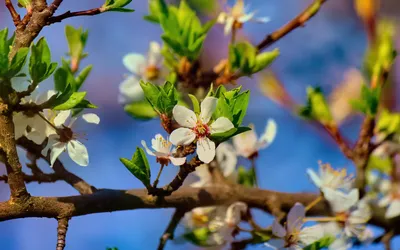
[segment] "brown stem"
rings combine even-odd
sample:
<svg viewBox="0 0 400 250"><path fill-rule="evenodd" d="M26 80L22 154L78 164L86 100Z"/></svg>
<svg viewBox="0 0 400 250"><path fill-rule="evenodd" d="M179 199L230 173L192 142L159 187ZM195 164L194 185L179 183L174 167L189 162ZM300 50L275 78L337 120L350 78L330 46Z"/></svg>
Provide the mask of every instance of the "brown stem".
<svg viewBox="0 0 400 250"><path fill-rule="evenodd" d="M349 159L352 160L353 158L353 152L349 145L348 144L342 136L337 126L335 125L323 125L324 128L328 133L335 141L344 155Z"/></svg>
<svg viewBox="0 0 400 250"><path fill-rule="evenodd" d="M41 183L53 183L57 181L63 180L61 177L54 173L48 174L41 173L43 174L37 174L31 175L23 174L23 178L26 184L27 183L36 182L40 184ZM4 175L2 176L0 176L0 181L5 181L3 182L8 183L8 176Z"/></svg>
<svg viewBox="0 0 400 250"><path fill-rule="evenodd" d="M164 164L161 164L159 171L155 180L153 184L153 188L157 188L157 187L159 180L159 179L164 168Z"/></svg>
<svg viewBox="0 0 400 250"><path fill-rule="evenodd" d="M179 223L184 216L186 212L186 210L176 209L165 231L161 237L160 236L160 241L157 249L159 250L163 250L168 240L174 238L174 232Z"/></svg>
<svg viewBox="0 0 400 250"><path fill-rule="evenodd" d="M59 219L58 220L57 235L57 239L56 250L64 250L64 249L66 245L66 236L68 228L69 218L61 218Z"/></svg>
<svg viewBox="0 0 400 250"><path fill-rule="evenodd" d="M260 51L268 47L288 34L292 31L299 27L303 27L307 21L311 19L319 10L321 5L327 1L328 0L315 0L312 4L308 6L305 10L289 22L277 30L266 36L262 42L261 42L257 45L257 49Z"/></svg>
<svg viewBox="0 0 400 250"><path fill-rule="evenodd" d="M17 26L20 22L21 21L20 16L16 11L11 1L12 0L5 0L5 4L10 13L13 20L15 26Z"/></svg>
<svg viewBox="0 0 400 250"><path fill-rule="evenodd" d="M395 231L391 230L387 232L386 231L381 240L381 242L384 244L385 250L389 250L393 249L391 247L391 241L394 236L394 232Z"/></svg>
<svg viewBox="0 0 400 250"><path fill-rule="evenodd" d="M24 180L24 176L22 172L22 167L19 160L16 147L13 121L12 114L7 105L2 103L0 99L0 155L3 159L6 167L11 194L11 199L17 201L22 201L27 200L30 196L26 188Z"/></svg>
<svg viewBox="0 0 400 250"><path fill-rule="evenodd" d="M55 23L60 22L65 19L73 17L82 16L91 16L103 13L103 11L101 7L97 8L96 8L88 10L74 12L68 11L63 14L49 18L47 25L49 25Z"/></svg>

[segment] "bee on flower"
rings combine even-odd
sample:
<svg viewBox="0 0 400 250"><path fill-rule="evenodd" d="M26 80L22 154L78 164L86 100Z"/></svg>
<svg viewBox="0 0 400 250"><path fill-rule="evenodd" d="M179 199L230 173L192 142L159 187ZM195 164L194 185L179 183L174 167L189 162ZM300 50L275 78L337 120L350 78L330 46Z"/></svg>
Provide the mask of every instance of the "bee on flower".
<svg viewBox="0 0 400 250"><path fill-rule="evenodd" d="M250 12L248 11L248 7L245 7L244 0L237 0L234 6L232 7L227 7L227 11L225 12L221 12L217 18L217 22L225 25L224 32L225 36L231 33L232 29L241 29L246 22L250 21L262 23L265 23L269 21L269 18L266 17L258 18L255 17L255 12Z"/></svg>

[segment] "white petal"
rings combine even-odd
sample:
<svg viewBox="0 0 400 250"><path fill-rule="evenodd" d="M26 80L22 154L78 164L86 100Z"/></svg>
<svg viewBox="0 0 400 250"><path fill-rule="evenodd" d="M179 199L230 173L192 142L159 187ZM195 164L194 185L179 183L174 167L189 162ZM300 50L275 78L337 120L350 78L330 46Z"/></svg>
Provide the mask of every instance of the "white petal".
<svg viewBox="0 0 400 250"><path fill-rule="evenodd" d="M66 144L61 142L57 142L51 146L50 161L51 167L53 167L54 163L56 160L65 149L66 148Z"/></svg>
<svg viewBox="0 0 400 250"><path fill-rule="evenodd" d="M198 178L199 176L199 181L196 182L191 184L192 187L202 187L206 186L212 181L212 177L211 176L207 165L203 164L198 167L197 166L194 173Z"/></svg>
<svg viewBox="0 0 400 250"><path fill-rule="evenodd" d="M387 209L385 216L386 218L390 219L396 217L400 215L400 200L396 199L395 201L394 199Z"/></svg>
<svg viewBox="0 0 400 250"><path fill-rule="evenodd" d="M253 18L254 23L255 22L264 23L270 22L268 21L272 20L268 17L256 17L258 18Z"/></svg>
<svg viewBox="0 0 400 250"><path fill-rule="evenodd" d="M127 78L120 84L119 89L120 92L119 103L125 104L133 102L136 102L144 100L144 93L141 87L137 78L133 76L130 76Z"/></svg>
<svg viewBox="0 0 400 250"><path fill-rule="evenodd" d="M191 128L195 127L197 120L196 114L191 110L183 106L179 105L175 105L175 106L173 109L173 115L174 119L178 122L178 124L184 127Z"/></svg>
<svg viewBox="0 0 400 250"><path fill-rule="evenodd" d="M261 135L259 140L258 141L257 146L258 150L261 149L262 149L271 144L274 140L276 136L277 132L277 126L276 122L272 119L267 120L267 124L264 133Z"/></svg>
<svg viewBox="0 0 400 250"><path fill-rule="evenodd" d="M215 157L215 143L208 138L206 137L204 138L199 138L197 142L197 149L196 151L200 160L205 163L210 163Z"/></svg>
<svg viewBox="0 0 400 250"><path fill-rule="evenodd" d="M226 23L224 29L224 34L226 35L230 34L231 30L232 30L234 21L235 21L233 17L229 17L226 19Z"/></svg>
<svg viewBox="0 0 400 250"><path fill-rule="evenodd" d="M352 246L352 244L348 238L343 236L337 239L330 245L328 249L331 250L347 250L351 248Z"/></svg>
<svg viewBox="0 0 400 250"><path fill-rule="evenodd" d="M230 120L228 118L224 117L219 117L218 119L213 122L210 126L211 132L211 134L218 133L222 133L234 128L234 126Z"/></svg>
<svg viewBox="0 0 400 250"><path fill-rule="evenodd" d="M57 127L59 127L63 125L71 114L71 111L70 110L66 110L64 111L60 111L56 116L54 120L54 125Z"/></svg>
<svg viewBox="0 0 400 250"><path fill-rule="evenodd" d="M240 134L233 137L233 143L238 154L246 158L253 154L257 151L256 146L257 140L257 136L253 125L249 125L249 127L253 129Z"/></svg>
<svg viewBox="0 0 400 250"><path fill-rule="evenodd" d="M13 122L15 127L14 131L15 135L15 139L18 139L25 135L27 124L28 126L27 121L28 117L25 116L22 112L18 112L13 114Z"/></svg>
<svg viewBox="0 0 400 250"><path fill-rule="evenodd" d="M323 237L324 237L324 231L321 225L318 224L313 226L303 228L300 232L299 237L300 241L306 245L307 246L320 239Z"/></svg>
<svg viewBox="0 0 400 250"><path fill-rule="evenodd" d="M92 113L82 114L82 119L86 121L88 123L95 124L99 124L100 120L99 116L96 114Z"/></svg>
<svg viewBox="0 0 400 250"><path fill-rule="evenodd" d="M246 212L247 208L247 204L246 204L242 202L236 202L234 203L228 207L226 214L225 221L230 227L233 227L240 223L241 219L241 215Z"/></svg>
<svg viewBox="0 0 400 250"><path fill-rule="evenodd" d="M220 167L223 172L223 175L226 177L230 176L231 174L235 172L236 167L237 163L237 158L236 153L233 148L231 144L224 142L219 145L216 150L216 157Z"/></svg>
<svg viewBox="0 0 400 250"><path fill-rule="evenodd" d="M207 124L210 120L217 106L218 100L217 98L213 97L206 97L201 103L201 109L200 118L203 123Z"/></svg>
<svg viewBox="0 0 400 250"><path fill-rule="evenodd" d="M47 137L45 133L42 132L44 131L32 130L30 132L26 134L27 139L28 139L34 142L35 144L40 145L42 144Z"/></svg>
<svg viewBox="0 0 400 250"><path fill-rule="evenodd" d="M177 158L173 157L170 156L169 159L171 160L172 164L176 166L180 166L184 164L186 161L186 157Z"/></svg>
<svg viewBox="0 0 400 250"><path fill-rule="evenodd" d="M195 133L191 130L187 128L178 128L171 133L170 138L171 143L177 146L182 145L188 145L192 143L195 139L196 137Z"/></svg>
<svg viewBox="0 0 400 250"><path fill-rule="evenodd" d="M148 154L152 156L156 156L155 155L148 147L145 141L143 140L141 140L141 143L147 153Z"/></svg>
<svg viewBox="0 0 400 250"><path fill-rule="evenodd" d="M218 15L217 19L217 23L222 24L224 24L226 21L227 20L227 16L228 16L226 12L222 12Z"/></svg>
<svg viewBox="0 0 400 250"><path fill-rule="evenodd" d="M134 53L133 53L125 56L124 55L123 62L124 66L131 72L139 76L141 76L146 65L146 59L143 55Z"/></svg>
<svg viewBox="0 0 400 250"><path fill-rule="evenodd" d="M285 237L287 233L284 227L276 220L275 219L272 225L272 231L273 235L274 235L281 238Z"/></svg>
<svg viewBox="0 0 400 250"><path fill-rule="evenodd" d="M152 148L157 152L159 152L168 155L170 152L171 144L169 141L165 140L163 136L160 134L156 134L155 138L153 139L152 140Z"/></svg>
<svg viewBox="0 0 400 250"><path fill-rule="evenodd" d="M334 212L338 213L347 211L358 202L359 198L359 192L357 189L353 189L347 194L340 191L334 190L330 188L323 188L322 190L326 199L330 204L331 207Z"/></svg>
<svg viewBox="0 0 400 250"><path fill-rule="evenodd" d="M296 203L290 210L287 217L287 227L288 233L291 233L295 231L299 231L302 225L303 225L303 221L305 217L305 207L300 203Z"/></svg>
<svg viewBox="0 0 400 250"><path fill-rule="evenodd" d="M52 97L57 94L57 92L53 90L49 90L45 92L44 92L40 95L38 97L36 101L37 104L41 104L47 101Z"/></svg>
<svg viewBox="0 0 400 250"><path fill-rule="evenodd" d="M322 184L321 181L320 177L317 175L315 171L311 169L307 169L307 173L311 179L314 184L319 188L320 188Z"/></svg>
<svg viewBox="0 0 400 250"><path fill-rule="evenodd" d="M238 22L243 23L247 22L253 18L255 14L255 12L254 12L241 16L238 20Z"/></svg>
<svg viewBox="0 0 400 250"><path fill-rule="evenodd" d="M286 248L285 247L286 243L285 240L281 239L273 239L269 240L269 241L265 243L265 246L269 247L273 249L279 250L284 249L288 249Z"/></svg>
<svg viewBox="0 0 400 250"><path fill-rule="evenodd" d="M387 195L385 196L381 199L379 200L378 205L378 206L382 207L386 207L387 206L391 203L392 199L391 200L391 195Z"/></svg>
<svg viewBox="0 0 400 250"><path fill-rule="evenodd" d="M83 144L76 140L71 140L67 145L68 153L71 159L76 163L81 166L87 166L89 163L89 158L87 149Z"/></svg>
<svg viewBox="0 0 400 250"><path fill-rule="evenodd" d="M148 65L159 65L161 60L162 60L161 49L161 48L160 44L154 41L150 42L150 43L148 55L147 61L148 59Z"/></svg>

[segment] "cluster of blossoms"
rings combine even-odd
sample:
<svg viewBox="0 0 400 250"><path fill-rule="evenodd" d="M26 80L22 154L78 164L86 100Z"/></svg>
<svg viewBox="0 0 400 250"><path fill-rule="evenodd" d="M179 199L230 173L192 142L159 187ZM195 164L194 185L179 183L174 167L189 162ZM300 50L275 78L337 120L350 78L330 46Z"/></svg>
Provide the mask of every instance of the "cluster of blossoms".
<svg viewBox="0 0 400 250"><path fill-rule="evenodd" d="M72 110L58 111L47 109L40 112L15 112L13 118L15 126L15 138L18 139L24 137L39 145L46 143L44 148L41 154L46 155L50 152L50 164L53 165L57 159L63 152L67 151L71 159L80 166L87 166L89 163L89 158L87 149L84 144L77 140L80 136L72 130L74 124L80 117L88 123L95 124L99 124L100 119L96 114L92 113L73 115ZM47 101L57 93L52 90L45 92L44 94L38 95L35 90L31 95L25 98L22 102L25 103L34 103L39 105ZM68 125L65 124L69 120Z"/></svg>

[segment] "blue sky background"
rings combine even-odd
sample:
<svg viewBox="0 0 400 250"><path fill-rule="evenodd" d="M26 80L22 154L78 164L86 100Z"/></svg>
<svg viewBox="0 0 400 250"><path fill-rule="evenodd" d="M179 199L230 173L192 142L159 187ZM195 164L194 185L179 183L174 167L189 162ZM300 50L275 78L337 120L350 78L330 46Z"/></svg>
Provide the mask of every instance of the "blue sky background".
<svg viewBox="0 0 400 250"><path fill-rule="evenodd" d="M129 52L146 52L150 40L160 41L161 29L141 19L147 12L147 0L133 1L132 7L137 11L131 14L117 13L107 13L100 16L75 18L45 28L41 35L46 37L53 52L53 60L58 61L68 51L64 35L64 25L69 24L90 29L87 51L90 55L83 64L94 64L94 69L85 86L88 91L89 99L99 106L97 112L102 120L99 126L82 127L88 134L86 144L89 150L91 163L88 167L82 168L74 164L66 157L61 157L68 169L77 174L96 187L120 189L142 188L141 184L120 164L118 157L129 157L142 139L148 140L161 129L158 120L146 122L136 121L127 116L117 102L118 86L126 72L121 61L122 57ZM342 80L344 71L351 67L359 67L366 45L366 38L361 25L353 13L351 1L339 0L328 2L317 16L302 29L297 30L273 46L281 49L281 57L271 66L297 101L304 101L306 85L322 85L327 92ZM246 79L241 81L245 88L253 90L249 110L244 123L254 123L258 132L262 131L268 118L274 118L279 126L277 138L271 146L261 153L257 161L260 183L260 187L289 192L306 191L316 191L305 174L305 168L317 168L319 160L330 163L336 167L352 167L328 136L316 132L314 128L289 113L261 95L254 80ZM71 219L67 239L67 250L103 250L108 246L117 246L120 250L155 249L159 238L168 223L172 210L168 209L143 210L91 215ZM20 219L0 223L0 242L3 250L54 249L56 242L56 221L52 219ZM243 34L256 44L264 36L292 18L310 1L288 0L251 0L251 7L257 9L259 16L269 16L272 20L267 24L246 24ZM32 195L51 196L74 195L77 191L60 181L55 184L29 184L28 188ZM225 51L227 39L223 38L221 26L215 26L208 40L206 51ZM64 1L59 13L68 10L81 10L101 6L102 0L80 1ZM12 27L12 21L2 5L0 11L0 26ZM343 128L350 137L354 137L359 125L356 121L346 124ZM168 182L177 170L169 166L162 177L161 184ZM7 200L9 195L8 185L0 184L0 199ZM170 243L166 249L197 249L193 246ZM271 222L271 217L258 213L258 222L265 226ZM208 61L214 61L226 55L220 53L204 54ZM42 87L51 88L52 82L47 80ZM50 171L49 167L43 164L43 170ZM395 243L395 250L400 244L398 239ZM362 249L379 249L374 246Z"/></svg>

